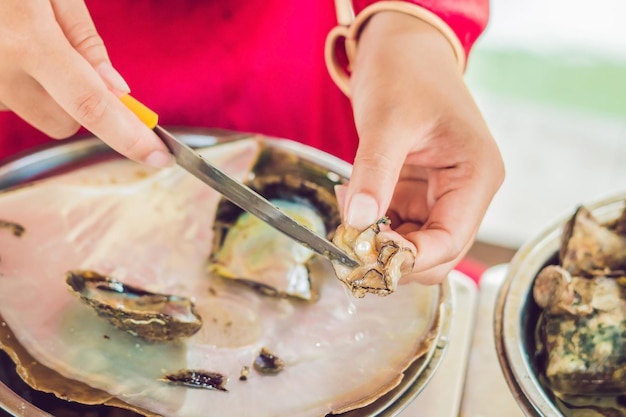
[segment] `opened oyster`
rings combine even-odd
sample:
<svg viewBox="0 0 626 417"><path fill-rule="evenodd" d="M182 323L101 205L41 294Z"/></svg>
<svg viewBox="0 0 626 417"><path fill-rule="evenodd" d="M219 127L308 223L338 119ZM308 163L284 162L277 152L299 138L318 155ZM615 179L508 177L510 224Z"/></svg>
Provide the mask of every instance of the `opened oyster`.
<svg viewBox="0 0 626 417"><path fill-rule="evenodd" d="M19 238L11 233L0 233L0 324L0 345L17 361L20 372L32 386L78 402L115 404L151 416L314 416L343 412L372 403L399 384L405 370L431 346L440 300L439 288L408 284L392 298L350 299L326 260L309 264L319 297L307 304L290 297L267 297L250 288L206 273L206 263L212 253L216 217L222 222L219 194L176 167L155 171L122 159L81 168L25 187L0 194L0 218L23 226L28 231ZM197 315L202 317L202 327L190 337L157 343L139 338L103 320L69 291L65 282L66 271L95 271L118 282L157 294L173 294L193 301ZM205 157L238 179L245 179L264 151L260 141L250 139L232 142L201 151ZM253 367L263 349L280 359L280 373L269 376L258 373ZM197 377L217 389L197 389L186 384ZM219 381L228 381L227 392L221 391ZM255 170L257 177L269 177Z"/></svg>
<svg viewBox="0 0 626 417"><path fill-rule="evenodd" d="M593 405L596 410L598 402L590 396L610 396L623 395L626 391L626 299L626 238L615 226L626 220L626 210L614 224L600 224L585 207L581 207L567 224L563 236L558 265L548 265L538 274L533 287L533 298L542 311L537 332L539 339L539 355L545 358L545 376L551 388L565 402L577 403L575 408ZM587 396L589 401L581 401L580 396Z"/></svg>
<svg viewBox="0 0 626 417"><path fill-rule="evenodd" d="M281 233L249 213L243 212L229 202L223 201L218 212L218 220L216 224L216 241L209 265L209 271L223 278L234 279L246 284L267 295L278 296L290 296L310 301L316 299L316 292L310 272L315 259L314 252ZM315 233L323 236L328 235L337 225L338 214L335 197L326 189L314 183L287 174L281 175L255 176L250 186L266 197L279 208Z"/></svg>
<svg viewBox="0 0 626 417"><path fill-rule="evenodd" d="M168 341L191 336L199 330L202 324L201 318L195 311L193 303L188 298L162 294L151 293L109 278L92 271L71 271L67 273L66 281L69 287L87 304L116 327L129 333L151 341Z"/></svg>
<svg viewBox="0 0 626 417"><path fill-rule="evenodd" d="M351 268L339 263L333 263L337 276L347 287L355 297L364 297L366 293L371 293L384 296L394 292L402 275L408 273L412 270L415 259L413 252L407 248L401 248L396 242L379 238L380 226L389 224L388 219L384 218L362 231L346 225L339 226L333 240L336 245L345 251L354 259L359 261L361 265L355 268Z"/></svg>

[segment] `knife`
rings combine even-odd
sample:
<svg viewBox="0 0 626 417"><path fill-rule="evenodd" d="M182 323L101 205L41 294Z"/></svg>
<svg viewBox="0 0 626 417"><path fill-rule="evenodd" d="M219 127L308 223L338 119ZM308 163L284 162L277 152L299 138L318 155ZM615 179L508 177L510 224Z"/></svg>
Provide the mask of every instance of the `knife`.
<svg viewBox="0 0 626 417"><path fill-rule="evenodd" d="M353 268L360 264L353 259L344 251L328 240L318 235L289 216L259 194L216 167L187 145L158 124L158 114L147 107L130 95L125 95L119 98L144 124L153 130L165 144L174 156L178 165L214 189L242 209L254 215L272 227L321 255L329 259Z"/></svg>

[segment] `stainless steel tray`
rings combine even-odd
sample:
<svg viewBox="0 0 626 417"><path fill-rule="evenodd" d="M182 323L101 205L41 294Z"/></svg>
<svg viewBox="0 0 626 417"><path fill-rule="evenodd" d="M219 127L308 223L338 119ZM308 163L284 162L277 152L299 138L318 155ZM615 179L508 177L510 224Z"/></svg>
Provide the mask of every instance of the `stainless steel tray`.
<svg viewBox="0 0 626 417"><path fill-rule="evenodd" d="M391 417L397 416L416 399L434 375L442 361L451 337L454 297L452 293L467 285L459 284L459 277L444 281L441 287L443 301L440 306L436 340L432 349L425 355L410 366L405 372L405 376L399 386L367 407L341 414L346 417L372 416ZM53 144L23 155L19 155L6 161L0 165L0 190L22 185L31 181L104 159L116 156L115 152L95 137L87 137ZM326 176L330 181L339 182L345 181L350 177L351 165L339 159L311 147L287 140L220 130L193 129L169 129L192 147L204 147L223 142L254 137L274 148L291 153L308 166L324 167ZM0 380L0 408L17 417L41 417L50 415L17 395ZM465 370L465 364L457 361L456 367ZM451 407L447 403L447 408L458 409L458 402ZM442 417L453 416L457 414L441 414ZM457 342L463 346L464 341Z"/></svg>

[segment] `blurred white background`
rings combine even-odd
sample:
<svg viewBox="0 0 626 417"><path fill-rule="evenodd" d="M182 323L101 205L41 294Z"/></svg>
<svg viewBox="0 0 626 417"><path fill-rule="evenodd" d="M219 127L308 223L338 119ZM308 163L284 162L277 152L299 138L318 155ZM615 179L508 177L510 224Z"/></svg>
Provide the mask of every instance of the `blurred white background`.
<svg viewBox="0 0 626 417"><path fill-rule="evenodd" d="M593 2L578 0L491 0L491 20L486 31L476 44L469 61L466 79L501 149L507 169L505 183L495 198L482 225L478 238L487 243L516 248L559 218L572 212L577 205L626 190L626 26L622 23L626 12L626 3L622 0L597 0Z"/></svg>
<svg viewBox="0 0 626 417"><path fill-rule="evenodd" d="M482 47L510 48L515 47L546 51L570 48L577 51L585 51L626 61L626 27L623 23L626 12L626 3L622 0L596 0L592 2L579 0L527 0L523 1L509 0L491 0L491 19L487 30L480 43Z"/></svg>

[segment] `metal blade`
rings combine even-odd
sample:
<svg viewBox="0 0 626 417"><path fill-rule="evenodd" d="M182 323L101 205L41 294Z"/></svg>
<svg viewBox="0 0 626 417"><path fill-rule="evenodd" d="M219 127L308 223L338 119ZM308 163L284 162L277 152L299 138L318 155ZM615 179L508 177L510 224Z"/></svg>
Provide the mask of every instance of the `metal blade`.
<svg viewBox="0 0 626 417"><path fill-rule="evenodd" d="M175 157L178 164L190 173L210 186L236 205L293 239L332 261L336 261L350 267L355 267L360 264L331 242L313 232L290 217L266 199L248 187L217 168L188 146L158 125L154 129L155 133L160 137Z"/></svg>

